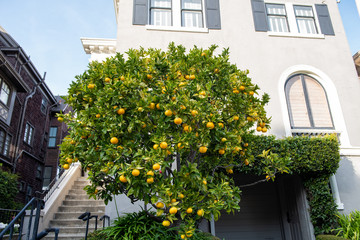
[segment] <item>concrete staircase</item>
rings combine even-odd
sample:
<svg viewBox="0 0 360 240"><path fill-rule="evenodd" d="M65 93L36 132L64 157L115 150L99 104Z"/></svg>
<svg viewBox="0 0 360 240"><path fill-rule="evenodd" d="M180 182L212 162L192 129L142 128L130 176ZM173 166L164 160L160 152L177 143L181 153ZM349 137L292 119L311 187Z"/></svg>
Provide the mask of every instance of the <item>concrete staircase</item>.
<svg viewBox="0 0 360 240"><path fill-rule="evenodd" d="M97 215L99 218L105 214L105 205L103 201L99 200L89 199L87 193L82 189L91 183L85 177L81 177L76 180L74 184L66 196L62 204L58 209L58 213L57 211L54 215L54 219L49 222L49 227L59 228L58 240L77 240L84 239L85 235L86 227L86 221L80 220L78 218L81 214L85 212L89 212L93 215ZM91 218L89 224L89 233L95 231L95 218ZM54 233L49 233L44 239L54 239ZM102 222L98 222L98 229L102 227Z"/></svg>

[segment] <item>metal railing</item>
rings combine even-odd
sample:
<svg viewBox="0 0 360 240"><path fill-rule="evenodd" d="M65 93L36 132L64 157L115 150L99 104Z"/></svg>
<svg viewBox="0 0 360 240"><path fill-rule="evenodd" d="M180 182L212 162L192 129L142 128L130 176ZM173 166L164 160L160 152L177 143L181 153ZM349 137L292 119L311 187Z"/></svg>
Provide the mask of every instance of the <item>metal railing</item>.
<svg viewBox="0 0 360 240"><path fill-rule="evenodd" d="M44 201L41 199L33 197L25 206L12 220L5 228L0 234L0 240L2 240L4 236L8 233L7 239L11 240L12 239L14 234L15 224L20 221L20 225L19 229L18 238L19 240L22 239L22 232L24 224L24 220L26 213L27 209L31 208L30 209L29 222L28 221L26 240L36 240L40 239L45 236L39 235L37 233L39 225L40 213L41 209L43 209L44 205ZM35 210L35 214L34 216L34 212Z"/></svg>
<svg viewBox="0 0 360 240"><path fill-rule="evenodd" d="M91 215L91 213L89 212L85 212L79 216L78 219L88 222L86 223L85 240L87 240L88 231L89 227L89 223L90 219L95 218L95 231L97 230L98 216L96 215ZM108 226L110 226L110 217L108 215L104 215L98 220L103 221L103 228L105 228L105 223L107 219L108 221Z"/></svg>

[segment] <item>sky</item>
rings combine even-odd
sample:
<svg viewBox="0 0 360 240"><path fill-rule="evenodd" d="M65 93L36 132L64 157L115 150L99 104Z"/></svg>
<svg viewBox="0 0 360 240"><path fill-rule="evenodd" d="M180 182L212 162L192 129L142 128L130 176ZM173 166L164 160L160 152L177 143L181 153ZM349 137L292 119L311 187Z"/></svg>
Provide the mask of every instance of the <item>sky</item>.
<svg viewBox="0 0 360 240"><path fill-rule="evenodd" d="M0 24L21 46L30 57L33 63L42 76L46 71L46 79L45 81L54 95L66 95L70 83L74 80L76 75L82 74L87 68L90 56L84 52L80 39L82 37L116 39L116 21L113 0L30 0L0 0ZM357 11L355 0L341 0L339 7L340 11L352 54L360 50L360 17Z"/></svg>

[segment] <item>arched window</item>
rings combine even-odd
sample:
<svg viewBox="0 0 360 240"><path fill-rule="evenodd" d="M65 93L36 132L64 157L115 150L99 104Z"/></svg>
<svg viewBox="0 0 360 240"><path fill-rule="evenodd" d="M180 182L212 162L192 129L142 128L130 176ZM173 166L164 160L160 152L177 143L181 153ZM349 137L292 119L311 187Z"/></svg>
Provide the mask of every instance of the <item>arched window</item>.
<svg viewBox="0 0 360 240"><path fill-rule="evenodd" d="M334 126L326 94L321 84L313 78L304 74L297 74L288 79L285 85L285 91L290 121L292 129L334 129Z"/></svg>

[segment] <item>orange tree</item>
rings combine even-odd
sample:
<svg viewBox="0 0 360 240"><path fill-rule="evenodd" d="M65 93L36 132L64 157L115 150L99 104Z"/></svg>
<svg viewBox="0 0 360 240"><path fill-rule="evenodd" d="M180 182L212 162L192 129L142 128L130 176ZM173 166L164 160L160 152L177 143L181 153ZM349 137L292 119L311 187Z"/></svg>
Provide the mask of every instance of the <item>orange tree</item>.
<svg viewBox="0 0 360 240"><path fill-rule="evenodd" d="M128 50L127 57L119 54L101 63L92 62L87 70L72 83L68 91L67 102L73 109L72 113L59 115L59 120L67 123L70 128L69 135L61 145L61 162L64 168L68 168L73 161L80 161L84 169L88 170L92 185L87 187L88 194L109 201L114 194L125 194L134 202L141 199L147 205L152 205L164 226L174 225L180 226L179 231L183 239L191 236L198 222L202 219L218 218L222 209L229 212L239 209L240 191L232 179L233 167L248 167L254 164L247 151L248 143L244 142L242 137L247 134L253 134L255 130L266 133L269 122L264 107L270 97L266 94L258 98L259 87L251 82L248 76L248 70L242 71L229 62L229 53L227 48L219 55L214 54L215 46L205 49L193 48L187 52L183 46L175 46L172 42L166 52L155 49ZM264 159L267 164L263 171L267 178L273 178L277 170L283 170L281 163L266 153Z"/></svg>

